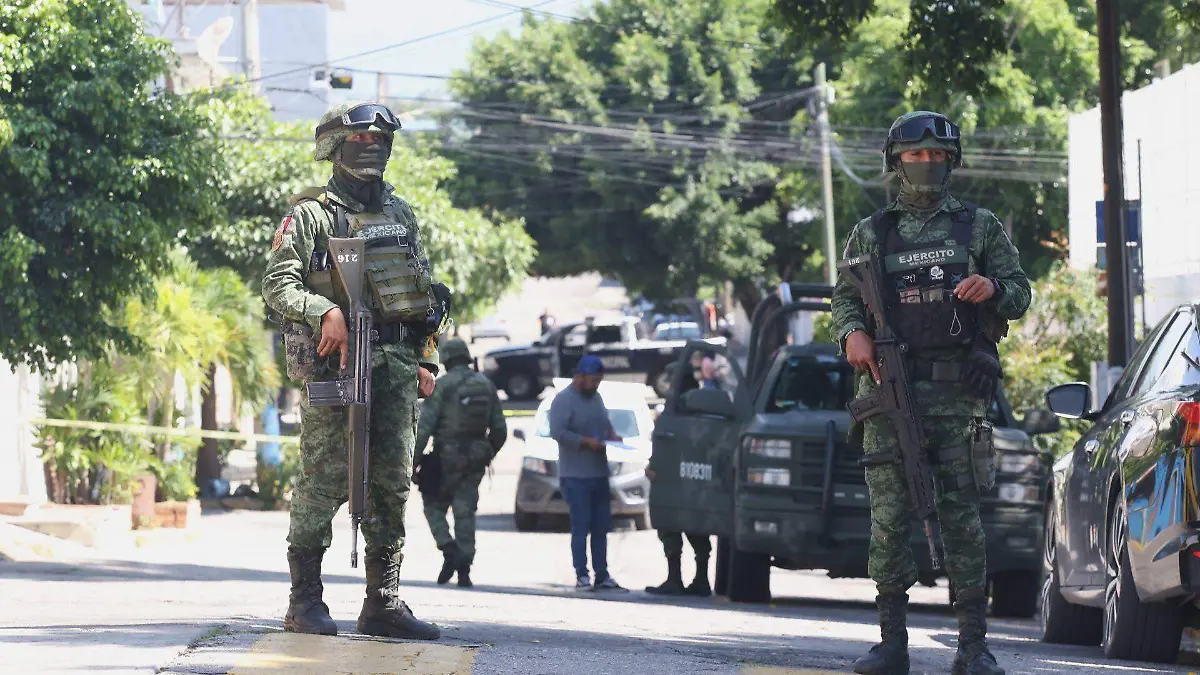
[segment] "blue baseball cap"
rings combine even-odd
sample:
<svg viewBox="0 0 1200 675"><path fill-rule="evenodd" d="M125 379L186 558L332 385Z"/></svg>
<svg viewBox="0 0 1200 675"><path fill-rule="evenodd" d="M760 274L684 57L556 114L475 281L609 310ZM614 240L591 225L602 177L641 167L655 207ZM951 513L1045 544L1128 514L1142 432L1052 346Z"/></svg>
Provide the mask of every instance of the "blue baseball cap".
<svg viewBox="0 0 1200 675"><path fill-rule="evenodd" d="M604 366L602 360L598 357L594 355L585 355L580 359L575 368L575 374L582 375L590 375L603 374L604 370Z"/></svg>

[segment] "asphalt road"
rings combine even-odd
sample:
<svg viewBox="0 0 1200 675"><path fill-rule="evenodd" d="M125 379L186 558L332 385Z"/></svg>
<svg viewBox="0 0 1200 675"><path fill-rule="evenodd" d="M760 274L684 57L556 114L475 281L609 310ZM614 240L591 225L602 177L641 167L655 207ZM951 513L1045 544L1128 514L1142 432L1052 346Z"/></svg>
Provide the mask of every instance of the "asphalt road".
<svg viewBox="0 0 1200 675"><path fill-rule="evenodd" d="M778 600L768 606L731 604L720 599L656 599L639 589L660 582L666 570L655 533L623 529L610 537L610 567L617 580L636 591L617 595L574 592L566 533L516 533L510 520L523 444L513 439L483 485L474 591L433 584L441 560L415 501L408 516L409 537L403 573L404 597L419 615L442 625L445 638L435 645L372 640L352 634L362 595L362 571L349 568L348 524L344 514L336 519L335 538L325 562L326 599L343 634L333 639L280 633L288 586L285 557L286 513L236 512L205 516L193 533L163 532L131 560L0 563L0 673L169 673L179 675L361 673L517 674L692 673L748 674L842 672L877 639L871 583L861 580L830 580L818 573L775 571L772 588ZM1040 644L1033 621L993 620L991 647L1011 675L1055 673L1186 673L1197 668L1105 661L1099 649ZM946 588L915 588L911 644L915 673L947 673L955 644L954 618L946 606ZM529 417L513 417L513 427L528 426ZM684 575L690 579L693 567L685 560Z"/></svg>

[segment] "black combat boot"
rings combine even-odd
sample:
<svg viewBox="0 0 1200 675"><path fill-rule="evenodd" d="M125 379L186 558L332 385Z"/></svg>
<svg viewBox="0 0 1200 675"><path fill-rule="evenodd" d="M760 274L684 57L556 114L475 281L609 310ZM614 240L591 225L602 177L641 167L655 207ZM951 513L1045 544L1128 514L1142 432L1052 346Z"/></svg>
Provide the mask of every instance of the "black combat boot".
<svg viewBox="0 0 1200 675"><path fill-rule="evenodd" d="M669 595L673 596L683 594L685 590L682 580L681 567L681 555L668 556L668 576L665 582L657 586L649 586L644 589L646 593L658 595Z"/></svg>
<svg viewBox="0 0 1200 675"><path fill-rule="evenodd" d="M907 649L908 639L906 620L908 597L906 592L881 594L876 597L882 641L871 648L868 654L854 662L854 672L863 675L908 675L910 671L910 662Z"/></svg>
<svg viewBox="0 0 1200 675"><path fill-rule="evenodd" d="M406 639L434 640L440 638L440 629L434 624L418 620L405 603L398 598L400 560L398 552L386 550L378 553L367 553L365 563L367 584L365 601L357 623L357 631L367 635Z"/></svg>
<svg viewBox="0 0 1200 675"><path fill-rule="evenodd" d="M437 579L437 584L443 585L447 584L454 575L459 565L460 551L456 543L452 541L441 548L444 558L443 565Z"/></svg>
<svg viewBox="0 0 1200 675"><path fill-rule="evenodd" d="M289 546L287 556L289 562L291 581L291 590L289 606L284 619L285 630L289 632L328 635L337 635L337 626L330 616L328 606L322 601L323 587L320 576L324 548L309 549Z"/></svg>
<svg viewBox="0 0 1200 675"><path fill-rule="evenodd" d="M708 556L704 556L696 555L696 572L694 580L685 590L685 594L690 596L707 597L712 594L712 589L709 581L708 572L708 566L709 560Z"/></svg>
<svg viewBox="0 0 1200 675"><path fill-rule="evenodd" d="M987 625L986 621L987 597L977 597L963 598L961 593L954 606L959 628L958 648L951 670L952 675L1005 675L1005 670L998 666L996 660L987 647L986 638Z"/></svg>
<svg viewBox="0 0 1200 675"><path fill-rule="evenodd" d="M464 588L472 588L473 584L470 578L471 562L463 561L458 565L457 570L458 577L457 582L457 586Z"/></svg>

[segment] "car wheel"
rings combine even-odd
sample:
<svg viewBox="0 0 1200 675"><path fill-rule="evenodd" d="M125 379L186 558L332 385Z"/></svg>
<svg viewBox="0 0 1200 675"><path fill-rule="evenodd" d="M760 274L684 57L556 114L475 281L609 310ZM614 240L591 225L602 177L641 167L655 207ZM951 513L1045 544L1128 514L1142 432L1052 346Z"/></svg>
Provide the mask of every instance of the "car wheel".
<svg viewBox="0 0 1200 675"><path fill-rule="evenodd" d="M651 376L649 384L657 396L664 399L668 396L670 390L671 376L666 370L662 370Z"/></svg>
<svg viewBox="0 0 1200 675"><path fill-rule="evenodd" d="M514 525L519 532L529 532L536 531L538 527L539 521L538 515L522 511L518 508L514 508Z"/></svg>
<svg viewBox="0 0 1200 675"><path fill-rule="evenodd" d="M1046 514L1046 522L1043 551L1042 585L1040 595L1040 614L1041 640L1047 643L1085 645L1095 645L1100 643L1103 617L1100 608L1071 604L1062 596L1057 563L1056 530L1054 507L1049 505Z"/></svg>
<svg viewBox="0 0 1200 675"><path fill-rule="evenodd" d="M643 531L652 529L652 524L648 507L643 513L634 518L634 522L636 530Z"/></svg>
<svg viewBox="0 0 1200 675"><path fill-rule="evenodd" d="M991 584L992 614L998 618L1031 618L1037 613L1039 596L1041 590L1039 574L1032 570L1013 570L994 574Z"/></svg>
<svg viewBox="0 0 1200 675"><path fill-rule="evenodd" d="M534 378L527 374L523 373L514 373L507 378L504 390L509 400L520 401L532 400L537 394Z"/></svg>
<svg viewBox="0 0 1200 675"><path fill-rule="evenodd" d="M731 601L754 603L765 603L771 601L770 586L771 560L768 554L746 552L735 549L731 553L728 587L728 596Z"/></svg>
<svg viewBox="0 0 1200 675"><path fill-rule="evenodd" d="M1140 600L1133 578L1128 553L1127 540L1128 528L1124 505L1118 500L1110 518L1108 543L1105 558L1106 581L1102 645L1106 656L1110 658L1167 663L1174 663L1177 657L1183 628L1183 613L1179 605L1167 603L1144 603Z"/></svg>

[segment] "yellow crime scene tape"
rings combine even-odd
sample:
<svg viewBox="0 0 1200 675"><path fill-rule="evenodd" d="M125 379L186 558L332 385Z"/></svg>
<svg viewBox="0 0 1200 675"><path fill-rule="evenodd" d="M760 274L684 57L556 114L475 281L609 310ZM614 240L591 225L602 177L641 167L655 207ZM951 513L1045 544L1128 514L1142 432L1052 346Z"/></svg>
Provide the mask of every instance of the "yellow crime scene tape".
<svg viewBox="0 0 1200 675"><path fill-rule="evenodd" d="M35 418L21 420L32 425L130 433L157 434L173 437L207 438L264 442L299 443L299 436L284 436L199 429L200 428L178 428L138 424L100 422L81 420L71 420Z"/></svg>
<svg viewBox="0 0 1200 675"><path fill-rule="evenodd" d="M159 434L171 437L206 438L241 441L289 443L299 443L299 436L286 436L211 430L195 428L176 428L139 424L41 418L28 418L20 421L31 425L143 434ZM533 416L536 411L528 410L504 410L506 417L516 417Z"/></svg>

